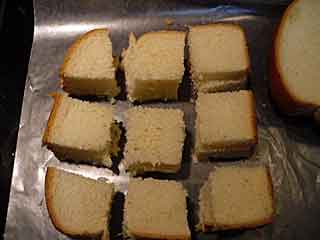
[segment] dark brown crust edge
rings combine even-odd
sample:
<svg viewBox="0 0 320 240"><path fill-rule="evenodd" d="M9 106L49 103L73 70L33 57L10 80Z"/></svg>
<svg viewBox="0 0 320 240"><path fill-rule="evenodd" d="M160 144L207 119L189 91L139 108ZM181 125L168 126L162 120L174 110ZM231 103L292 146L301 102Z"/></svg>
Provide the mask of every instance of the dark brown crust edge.
<svg viewBox="0 0 320 240"><path fill-rule="evenodd" d="M287 20L292 8L301 0L294 0L289 6L286 10L276 31L274 37L271 55L269 74L270 74L270 83L271 95L277 104L280 110L284 113L288 115L308 115L312 113L318 106L312 103L304 102L298 99L292 94L290 92L285 85L283 75L280 71L279 62L279 55L278 57L280 44L279 42L281 33L283 30L284 25Z"/></svg>
<svg viewBox="0 0 320 240"><path fill-rule="evenodd" d="M54 101L52 109L48 120L47 124L42 140L42 145L50 145L50 138L51 132L59 107L60 107L63 96L62 94L58 93L52 93L51 96L52 97Z"/></svg>
<svg viewBox="0 0 320 240"><path fill-rule="evenodd" d="M272 214L269 216L260 220L253 222L249 224L243 224L223 225L218 225L212 226L203 224L203 232L217 231L221 230L240 229L254 228L262 226L273 222L275 217L275 202L273 188L272 179L269 168L268 166L264 166L267 172L268 184L268 186L267 186L272 203Z"/></svg>
<svg viewBox="0 0 320 240"><path fill-rule="evenodd" d="M104 235L104 232L99 233L94 235L84 232L79 234L79 233L72 232L64 228L63 224L61 224L55 214L53 208L51 200L53 197L54 193L52 190L52 186L56 173L56 171L60 171L54 167L48 167L45 179L45 199L48 212L50 218L55 228L59 231L68 236L72 237L85 239L90 238L94 238L98 239ZM109 232L108 228L104 231L108 231L107 236Z"/></svg>
<svg viewBox="0 0 320 240"><path fill-rule="evenodd" d="M250 90L248 90L250 94L251 101L252 117L252 126L254 134L253 138L252 149L253 150L258 143L258 134L257 121L256 106L256 102L255 97L252 91Z"/></svg>
<svg viewBox="0 0 320 240"><path fill-rule="evenodd" d="M164 234L160 236L156 234L152 234L138 233L133 233L132 236L137 239L146 239L144 240L151 239L158 239L175 240L190 240L191 238L191 236L179 235L173 236L168 236Z"/></svg>
<svg viewBox="0 0 320 240"><path fill-rule="evenodd" d="M87 39L93 34L97 32L105 32L108 34L109 34L109 30L106 28L97 28L99 29L94 29L87 32L76 39L69 48L64 58L64 61L60 69L60 74L59 72L60 80L60 86L63 90L67 92L71 92L68 84L68 78L65 77L65 70L69 62L77 48L81 45L82 41L86 40ZM114 61L114 66L116 69L116 64L115 66L116 61Z"/></svg>

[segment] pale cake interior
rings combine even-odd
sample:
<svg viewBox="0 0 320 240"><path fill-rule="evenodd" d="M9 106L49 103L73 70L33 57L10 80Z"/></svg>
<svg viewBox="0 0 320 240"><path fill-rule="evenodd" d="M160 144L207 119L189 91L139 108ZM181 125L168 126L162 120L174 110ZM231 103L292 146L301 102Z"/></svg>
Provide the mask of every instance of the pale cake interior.
<svg viewBox="0 0 320 240"><path fill-rule="evenodd" d="M112 200L113 196L113 185L100 181L98 181L67 172L50 166L47 171L46 182L46 200L48 207L50 217L57 228L67 234L74 236L109 236L108 226Z"/></svg>
<svg viewBox="0 0 320 240"><path fill-rule="evenodd" d="M59 158L66 159L70 158L75 161L83 161L95 163L99 165L111 166L110 153L117 152L117 143L120 137L119 131L113 121L113 107L110 105L106 105L98 103L91 103L71 98L63 94L59 94L59 104L55 110L55 117L51 123L50 130L48 136L48 146L57 154Z"/></svg>
<svg viewBox="0 0 320 240"><path fill-rule="evenodd" d="M190 231L188 226L187 217L186 193L181 183L172 181L148 179L142 180L138 179L134 179L129 182L128 191L125 203L124 218L124 222L126 234L135 238L177 239L190 239Z"/></svg>
<svg viewBox="0 0 320 240"><path fill-rule="evenodd" d="M310 103L320 106L320 73L319 69L320 63L320 1L314 0L301 0L293 3L286 17L282 23L277 42L277 58L279 70L284 82L284 84L291 95L301 102Z"/></svg>
<svg viewBox="0 0 320 240"><path fill-rule="evenodd" d="M129 47L124 53L123 67L125 72L128 96L131 101L137 100L141 101L155 99L176 99L178 87L182 79L184 71L184 51L185 33L183 32L171 31L162 31L158 32L152 32L144 34L137 41L133 34L130 35Z"/></svg>
<svg viewBox="0 0 320 240"><path fill-rule="evenodd" d="M254 144L256 132L255 112L252 93L249 91L242 90L237 92L230 92L210 94L200 94L196 103L196 110L197 114L196 125L196 151L211 151L233 147L241 147L241 145Z"/></svg>
<svg viewBox="0 0 320 240"><path fill-rule="evenodd" d="M127 134L126 132L127 142L125 147L124 160L124 164L129 171L138 173L142 171L151 171L174 172L178 171L181 164L183 147L185 136L185 125L183 119L183 112L178 109L168 109L152 108L136 107L128 110L126 114L126 124Z"/></svg>
<svg viewBox="0 0 320 240"><path fill-rule="evenodd" d="M247 50L245 35L241 27L231 24L209 24L211 25L194 26L190 27L188 38L192 76L193 79L196 83L201 82L225 80L243 79L246 75L249 68L249 64L248 49Z"/></svg>
<svg viewBox="0 0 320 240"><path fill-rule="evenodd" d="M267 167L261 166L252 166L248 167L238 166L230 166L226 167L218 167L211 173L208 181L201 190L200 201L200 218L203 229L208 229L212 228L213 230L239 228L257 226L270 222L274 213L272 191L272 187Z"/></svg>
<svg viewBox="0 0 320 240"><path fill-rule="evenodd" d="M64 78L63 85L64 89L75 94L84 94L107 95L115 96L119 91L115 77L115 71L114 60L112 54L112 44L110 39L108 30L104 29L98 29L90 32L78 39L74 44L69 51L69 53L66 58L62 73Z"/></svg>

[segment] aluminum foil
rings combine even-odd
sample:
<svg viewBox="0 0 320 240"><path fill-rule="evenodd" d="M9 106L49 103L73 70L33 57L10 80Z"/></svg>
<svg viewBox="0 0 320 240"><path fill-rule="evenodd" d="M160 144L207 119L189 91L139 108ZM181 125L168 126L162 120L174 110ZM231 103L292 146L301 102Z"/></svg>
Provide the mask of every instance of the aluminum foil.
<svg viewBox="0 0 320 240"><path fill-rule="evenodd" d="M51 152L41 146L41 140L52 105L52 101L48 94L55 91L59 91L58 72L67 48L81 34L94 28L105 27L110 28L114 47L114 54L119 55L121 51L128 43L128 33L132 31L139 35L144 32L163 29L174 29L185 30L187 25L211 23L221 21L238 23L244 27L248 38L252 67L250 78L250 88L255 92L257 108L259 144L254 155L250 159L230 161L192 162L190 147L193 141L194 106L188 99L187 84L181 95L182 102L156 105L163 107L176 107L184 109L188 132L181 171L175 175L158 175L154 177L174 179L182 182L189 192L189 220L194 239L320 239L320 226L320 134L309 119L288 119L277 112L269 96L268 83L268 60L273 32L286 4L291 1L272 0L198 1L187 0L183 1L174 0L170 1L155 0L151 1L138 0L134 1L124 0L113 1L99 0L35 0L35 23L34 40L26 85L17 146L5 235L5 239L69 239L56 230L49 219L44 200L44 179L47 166L54 165L94 178L102 178L115 183L118 192L125 193L127 184L130 179L119 166L121 173L113 173L110 169L64 163L57 160ZM230 162L263 163L270 166L274 186L277 215L273 224L255 229L242 231L230 231L207 234L194 233L194 225L197 221L197 200L200 187L207 178L210 170L218 164L233 164ZM121 223L124 195L120 193L116 195L115 206L112 211L111 238L121 238ZM120 121L124 109L130 106L122 95L115 104Z"/></svg>

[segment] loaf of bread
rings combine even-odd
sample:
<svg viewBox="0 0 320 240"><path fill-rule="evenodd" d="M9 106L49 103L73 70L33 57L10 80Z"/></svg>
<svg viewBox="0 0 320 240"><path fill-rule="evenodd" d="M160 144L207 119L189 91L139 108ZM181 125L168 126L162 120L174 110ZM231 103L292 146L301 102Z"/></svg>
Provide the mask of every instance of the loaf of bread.
<svg viewBox="0 0 320 240"><path fill-rule="evenodd" d="M60 75L62 88L67 92L76 95L105 95L113 97L117 95L120 91L117 85L117 82L115 78L115 71L117 66L115 65L112 53L112 45L108 29L95 29L78 38L69 49L65 57L63 65L62 64Z"/></svg>
<svg viewBox="0 0 320 240"><path fill-rule="evenodd" d="M316 109L320 107L320 70L319 72L320 62L320 1L314 0L295 0L290 5L285 12L278 28L274 41L274 45L271 63L271 93L273 98L283 113L290 115L311 115Z"/></svg>
<svg viewBox="0 0 320 240"><path fill-rule="evenodd" d="M125 73L128 96L130 101L137 101L141 102L149 100L175 100L178 96L178 87L182 80L184 72L184 59L185 33L176 31L160 31L158 32L150 32L143 35L137 40L133 33L130 34L129 43L129 47L123 53L123 57L122 66Z"/></svg>

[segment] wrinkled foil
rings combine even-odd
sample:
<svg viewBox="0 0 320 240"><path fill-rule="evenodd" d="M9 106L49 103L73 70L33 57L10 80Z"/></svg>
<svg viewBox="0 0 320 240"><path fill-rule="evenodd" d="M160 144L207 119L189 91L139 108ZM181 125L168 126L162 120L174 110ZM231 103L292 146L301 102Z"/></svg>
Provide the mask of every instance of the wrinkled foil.
<svg viewBox="0 0 320 240"><path fill-rule="evenodd" d="M155 0L151 1L138 0L134 1L124 0L113 1L97 0L34 0L35 22L34 39L25 90L12 182L5 234L5 239L69 239L56 230L49 219L45 204L44 193L44 181L47 165L54 165L96 179L100 178L113 182L119 192L115 197L110 230L112 239L121 238L121 224L124 195L130 177L124 173L123 166L119 165L120 173L113 173L110 169L81 165L70 164L58 161L51 152L41 146L41 140L52 105L52 100L47 94L59 90L59 69L68 46L81 34L94 28L105 27L110 29L114 47L114 55L119 56L122 49L128 45L128 33L132 31L139 35L150 30L171 29L185 30L187 25L211 23L220 21L237 23L244 27L248 40L252 66L250 77L250 88L255 92L257 109L259 143L254 154L249 159L221 160L206 162L192 162L191 157L191 148L193 141L194 105L188 98L187 90L182 90L180 102L154 105L164 107L176 107L184 110L187 127L186 146L183 155L182 169L176 174L147 175L165 179L174 179L183 183L189 194L189 221L195 239L315 239L319 237L320 229L320 133L309 119L289 119L278 113L270 99L268 84L268 61L274 30L288 1L275 0L271 1L246 0L230 1L180 1L176 0L168 1ZM197 202L199 190L213 167L220 164L236 164L264 163L270 167L273 181L276 206L276 217L273 224L251 230L221 232L206 234L194 232L197 216L198 206ZM131 105L121 97L115 104L119 120L123 119L122 112Z"/></svg>

